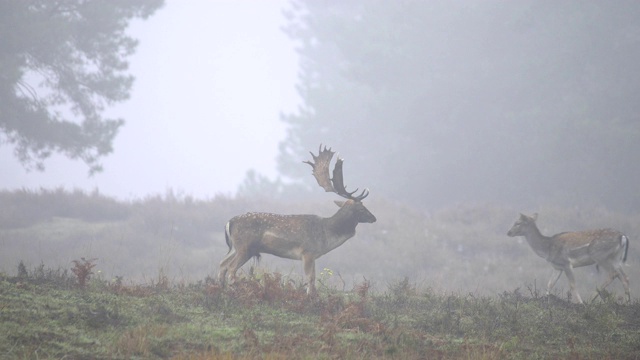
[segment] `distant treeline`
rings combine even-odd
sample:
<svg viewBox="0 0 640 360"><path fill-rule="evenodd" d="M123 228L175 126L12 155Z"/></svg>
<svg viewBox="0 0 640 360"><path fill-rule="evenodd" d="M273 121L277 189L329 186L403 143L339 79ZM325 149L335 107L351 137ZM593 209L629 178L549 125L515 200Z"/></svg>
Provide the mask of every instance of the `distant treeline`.
<svg viewBox="0 0 640 360"><path fill-rule="evenodd" d="M80 190L68 191L63 188L58 188L53 190L45 189L34 190L24 189L13 191L0 191L0 228L12 228L25 227L49 219L53 216L75 218L87 221L103 221L124 220L132 213L129 205L100 194L97 190L89 194Z"/></svg>
<svg viewBox="0 0 640 360"><path fill-rule="evenodd" d="M159 194L135 200L122 201L102 194L97 190L89 192L78 189L70 190L61 187L54 189L48 189L42 188L37 190L25 189L10 191L0 191L0 228L13 228L26 227L55 217L72 218L89 222L116 221L123 221L138 213L161 207L165 209L162 214L155 212L156 221L173 220L186 216L190 218L192 222L197 219L196 213L205 213L209 214L205 222L224 222L226 217L239 207L242 208L247 201L229 198L221 195L211 200L197 200L190 196L183 196L175 194L172 190L168 190L164 195Z"/></svg>

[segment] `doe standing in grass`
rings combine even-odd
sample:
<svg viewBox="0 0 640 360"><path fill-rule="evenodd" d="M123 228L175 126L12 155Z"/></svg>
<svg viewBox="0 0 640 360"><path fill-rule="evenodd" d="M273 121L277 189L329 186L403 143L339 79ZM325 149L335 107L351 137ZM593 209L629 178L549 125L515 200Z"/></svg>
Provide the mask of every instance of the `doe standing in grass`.
<svg viewBox="0 0 640 360"><path fill-rule="evenodd" d="M609 277L600 289L606 288L616 277L623 283L628 302L630 299L629 281L622 268L627 256L629 241L627 236L618 231L610 229L602 229L574 232L564 232L549 237L541 234L536 224L537 214L529 216L520 213L520 217L506 234L511 237L523 236L537 255L546 259L559 273L556 277L553 273L547 285L547 295L556 283L563 272L569 281L571 293L579 303L583 303L581 298L576 289L573 268L596 264L607 271Z"/></svg>
<svg viewBox="0 0 640 360"><path fill-rule="evenodd" d="M366 188L360 195L354 196L355 191L349 193L343 184L342 159L338 157L333 172L333 178L329 178L329 168L334 152L321 146L318 155L311 154L314 162L305 161L313 167L313 174L320 186L327 192L332 192L348 200L336 203L340 208L332 217L324 218L314 215L283 215L268 213L249 213L232 218L226 225L225 234L229 252L220 264L218 279L224 284L228 274L234 280L238 269L252 257L259 257L262 252L280 257L303 261L304 270L308 280L308 294L315 295L315 259L338 247L355 235L356 227L359 223L373 223L377 218L363 205L362 200L368 196L369 192Z"/></svg>

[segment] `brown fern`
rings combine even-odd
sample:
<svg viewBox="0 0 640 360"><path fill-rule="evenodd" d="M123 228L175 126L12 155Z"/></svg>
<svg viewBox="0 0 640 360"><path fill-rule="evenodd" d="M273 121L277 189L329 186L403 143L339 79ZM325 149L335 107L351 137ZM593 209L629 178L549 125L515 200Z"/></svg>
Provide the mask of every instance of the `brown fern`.
<svg viewBox="0 0 640 360"><path fill-rule="evenodd" d="M74 267L70 270L76 275L78 282L79 288L84 288L88 279L93 273L92 269L98 264L93 263L99 259L95 258L88 260L81 256L81 260L73 260Z"/></svg>

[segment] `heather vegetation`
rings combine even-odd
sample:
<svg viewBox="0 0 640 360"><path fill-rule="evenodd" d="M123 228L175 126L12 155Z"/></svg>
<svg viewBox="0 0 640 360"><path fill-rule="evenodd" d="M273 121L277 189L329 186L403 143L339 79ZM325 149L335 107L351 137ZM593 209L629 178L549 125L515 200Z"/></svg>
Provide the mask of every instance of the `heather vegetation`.
<svg viewBox="0 0 640 360"><path fill-rule="evenodd" d="M635 359L640 349L638 342L640 303L620 304L610 295L584 305L573 304L555 296L543 296L535 289L505 291L491 296L454 292L443 293L428 289L419 290L407 279L392 283L383 291L373 291L368 281L359 282L348 292L323 285L317 298L308 299L302 283L289 280L279 273L257 272L225 288L208 278L192 283L174 283L162 276L145 284L125 284L118 278L111 282L93 277L84 288L78 287L78 279L65 271L45 269L42 265L31 270L22 265L17 276L1 276L0 283L2 305L0 329L6 336L0 337L0 349L8 358L126 359L137 358L208 359L300 359L321 358L367 359L378 358L502 359L559 358L584 359Z"/></svg>
<svg viewBox="0 0 640 360"><path fill-rule="evenodd" d="M14 358L209 358L620 358L635 358L640 351L638 264L639 215L618 213L599 208L564 209L558 208L516 209L498 205L461 205L428 213L390 201L371 199L366 206L379 218L377 223L359 225L356 237L317 261L319 298L306 298L300 262L278 259L265 254L260 263L248 263L241 271L241 281L223 289L214 279L217 265L227 252L223 231L225 221L234 215L248 211L331 215L336 208L330 201L302 200L291 202L218 197L204 201L173 193L123 202L98 193L58 190L0 192L0 299L1 333L11 334L0 341L0 351ZM566 279L562 278L550 298L543 293L552 269L521 240L507 237L505 233L521 211L540 212L539 224L543 234L605 226L620 229L632 239L626 269L631 281L632 303L622 301L622 287L616 282L598 296L596 288L605 278L593 267L576 269L577 284L586 304L578 305L568 300Z"/></svg>

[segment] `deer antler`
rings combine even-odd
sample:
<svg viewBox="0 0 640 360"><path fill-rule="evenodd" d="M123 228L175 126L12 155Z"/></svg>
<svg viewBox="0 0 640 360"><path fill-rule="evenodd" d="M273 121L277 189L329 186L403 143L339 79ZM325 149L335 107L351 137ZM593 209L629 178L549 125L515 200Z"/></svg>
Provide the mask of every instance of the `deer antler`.
<svg viewBox="0 0 640 360"><path fill-rule="evenodd" d="M327 192L336 192L331 182L329 175L329 168L331 160L335 152L332 151L331 148L327 149L325 145L324 151L322 149L322 145L320 145L318 157L311 152L310 153L313 159L313 162L309 161L304 161L304 163L311 165L313 169L312 174L316 179L319 185Z"/></svg>
<svg viewBox="0 0 640 360"><path fill-rule="evenodd" d="M353 197L353 194L357 192L358 188L352 192L348 192L344 184L342 167L344 160L338 156L333 172L333 177L332 182L337 194L343 197L359 201L367 197L369 193L368 189L363 190L360 195Z"/></svg>
<svg viewBox="0 0 640 360"><path fill-rule="evenodd" d="M321 187L327 192L333 192L342 197L353 200L360 201L368 196L369 192L368 189L364 189L360 195L354 197L353 194L359 190L357 189L349 193L344 185L342 168L344 160L338 156L333 172L333 178L330 180L329 173L329 168L331 160L335 152L332 151L331 148L327 149L325 145L323 150L320 144L318 157L311 152L313 162L309 161L304 161L304 163L311 165L313 169L312 173Z"/></svg>

